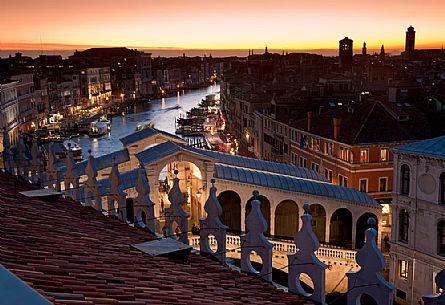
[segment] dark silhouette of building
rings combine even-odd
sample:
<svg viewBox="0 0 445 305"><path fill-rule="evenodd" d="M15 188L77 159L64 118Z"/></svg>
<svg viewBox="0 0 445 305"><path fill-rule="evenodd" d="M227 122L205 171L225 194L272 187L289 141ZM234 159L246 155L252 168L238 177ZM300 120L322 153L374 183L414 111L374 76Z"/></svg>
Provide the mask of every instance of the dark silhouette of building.
<svg viewBox="0 0 445 305"><path fill-rule="evenodd" d="M363 56L367 55L367 51L366 42L364 42L363 45L362 50L362 54Z"/></svg>
<svg viewBox="0 0 445 305"><path fill-rule="evenodd" d="M407 58L411 58L413 56L415 49L415 32L414 27L410 26L407 30L406 32L405 51L405 55Z"/></svg>
<svg viewBox="0 0 445 305"><path fill-rule="evenodd" d="M345 37L345 38L339 41L339 51L340 67L345 69L350 68L352 67L353 55L353 40L352 40L347 37Z"/></svg>
<svg viewBox="0 0 445 305"><path fill-rule="evenodd" d="M380 52L380 56L382 60L383 59L385 58L385 52L384 45L382 44Z"/></svg>

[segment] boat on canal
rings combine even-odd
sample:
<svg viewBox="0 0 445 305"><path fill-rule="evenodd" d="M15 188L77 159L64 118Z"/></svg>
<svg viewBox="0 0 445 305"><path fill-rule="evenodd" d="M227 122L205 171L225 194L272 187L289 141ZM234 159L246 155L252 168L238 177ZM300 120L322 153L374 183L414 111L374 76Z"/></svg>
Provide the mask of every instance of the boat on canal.
<svg viewBox="0 0 445 305"><path fill-rule="evenodd" d="M93 123L89 131L89 136L92 137L99 137L104 135L110 132L111 127L109 121L101 121Z"/></svg>

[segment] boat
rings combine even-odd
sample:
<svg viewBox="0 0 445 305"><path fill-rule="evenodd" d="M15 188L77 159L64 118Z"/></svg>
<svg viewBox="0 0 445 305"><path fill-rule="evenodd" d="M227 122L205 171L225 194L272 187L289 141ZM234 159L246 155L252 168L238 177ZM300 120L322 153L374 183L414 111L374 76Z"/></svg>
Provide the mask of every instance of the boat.
<svg viewBox="0 0 445 305"><path fill-rule="evenodd" d="M79 133L89 133L91 128L93 124L97 122L106 120L106 115L102 113L98 113L84 119L78 123L78 129Z"/></svg>
<svg viewBox="0 0 445 305"><path fill-rule="evenodd" d="M147 127L153 128L154 126L154 122L152 121L144 121L146 122L141 122L136 126L135 131L139 131Z"/></svg>
<svg viewBox="0 0 445 305"><path fill-rule="evenodd" d="M83 160L82 150L81 146L77 143L71 140L64 141L64 145L66 150L71 149L72 153L73 153L73 157L76 162L79 162Z"/></svg>
<svg viewBox="0 0 445 305"><path fill-rule="evenodd" d="M98 137L102 136L106 134L110 131L110 122L108 121L101 121L93 123L89 131L89 136L92 137Z"/></svg>

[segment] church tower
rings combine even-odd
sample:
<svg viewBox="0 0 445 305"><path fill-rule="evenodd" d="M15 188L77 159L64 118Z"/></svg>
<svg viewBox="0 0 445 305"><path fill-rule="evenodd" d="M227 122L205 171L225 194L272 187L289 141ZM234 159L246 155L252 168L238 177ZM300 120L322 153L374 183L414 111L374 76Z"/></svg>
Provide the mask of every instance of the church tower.
<svg viewBox="0 0 445 305"><path fill-rule="evenodd" d="M406 32L405 51L405 55L407 58L411 58L413 56L415 49L415 32L414 27L410 26L407 30Z"/></svg>
<svg viewBox="0 0 445 305"><path fill-rule="evenodd" d="M367 55L367 51L366 42L364 42L363 45L362 50L362 54L363 56Z"/></svg>

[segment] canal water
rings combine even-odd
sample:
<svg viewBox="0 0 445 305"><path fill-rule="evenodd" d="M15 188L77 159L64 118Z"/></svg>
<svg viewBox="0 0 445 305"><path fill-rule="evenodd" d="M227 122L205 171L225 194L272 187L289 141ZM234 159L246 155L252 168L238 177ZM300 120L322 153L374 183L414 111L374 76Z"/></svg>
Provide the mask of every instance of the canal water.
<svg viewBox="0 0 445 305"><path fill-rule="evenodd" d="M153 121L155 128L174 134L175 132L175 120L181 116L185 116L186 112L192 108L197 106L206 95L219 92L219 85L214 85L199 90L183 91L178 92L177 96L153 100L149 103L138 105L131 109L128 109L125 115L111 118L111 132L99 138L91 138L87 135L81 135L80 137L72 139L75 142L79 143L82 148L84 158L87 158L89 149L95 157L107 154L122 149L123 146L119 139L133 133L139 123Z"/></svg>

